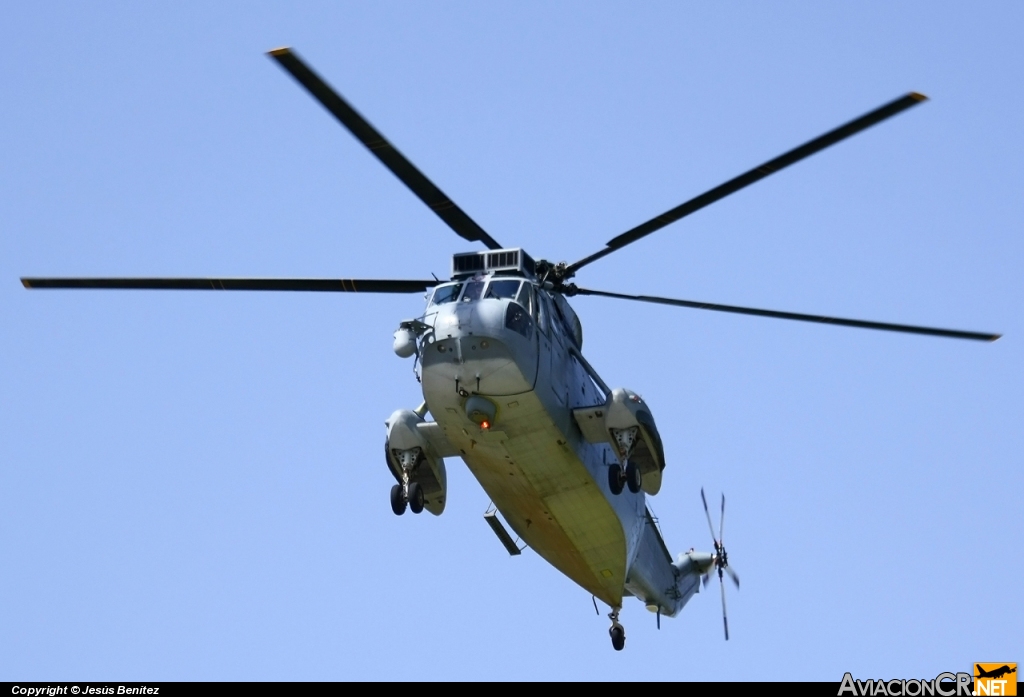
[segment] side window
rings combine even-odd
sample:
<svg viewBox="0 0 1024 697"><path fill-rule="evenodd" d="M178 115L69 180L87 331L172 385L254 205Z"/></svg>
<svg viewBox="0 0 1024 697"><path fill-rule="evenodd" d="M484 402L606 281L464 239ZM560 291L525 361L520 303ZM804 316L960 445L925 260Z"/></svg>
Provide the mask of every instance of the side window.
<svg viewBox="0 0 1024 697"><path fill-rule="evenodd" d="M563 296L557 293L553 298L555 309L562 326L578 348L582 348L582 326L577 316Z"/></svg>
<svg viewBox="0 0 1024 697"><path fill-rule="evenodd" d="M550 327L553 320L551 302L547 295L543 292L538 292L536 295L538 311L538 324L540 328L544 333L548 333Z"/></svg>
<svg viewBox="0 0 1024 697"><path fill-rule="evenodd" d="M529 314L535 317L536 315L535 311L533 287L531 283L527 282L522 284L522 286L516 300L517 303L527 310Z"/></svg>
<svg viewBox="0 0 1024 697"><path fill-rule="evenodd" d="M532 337L533 321L529 313L522 306L515 302L510 302L507 307L505 318L505 327L514 331L528 339Z"/></svg>

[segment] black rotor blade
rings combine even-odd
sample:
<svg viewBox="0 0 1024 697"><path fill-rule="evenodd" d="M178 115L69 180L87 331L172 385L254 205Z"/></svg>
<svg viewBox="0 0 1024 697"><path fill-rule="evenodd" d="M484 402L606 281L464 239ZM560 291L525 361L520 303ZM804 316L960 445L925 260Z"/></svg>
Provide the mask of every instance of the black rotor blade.
<svg viewBox="0 0 1024 697"><path fill-rule="evenodd" d="M247 278L21 278L23 286L30 289L118 289L271 291L353 292L374 293L418 293L437 285L439 281L405 280L324 279Z"/></svg>
<svg viewBox="0 0 1024 697"><path fill-rule="evenodd" d="M911 92L779 156L700 195L610 240L604 249L570 265L567 269L570 275L582 267L650 234L780 170L866 129L927 99L923 94Z"/></svg>
<svg viewBox="0 0 1024 697"><path fill-rule="evenodd" d="M642 295L630 295L577 288L575 294L606 297L698 309L766 317L860 328L990 342L999 339L1001 335L997 334L877 322L743 307Z"/></svg>
<svg viewBox="0 0 1024 697"><path fill-rule="evenodd" d="M739 590L740 585L740 581L736 572L732 570L731 566L726 565L724 568L726 572L732 580Z"/></svg>
<svg viewBox="0 0 1024 697"><path fill-rule="evenodd" d="M716 552L717 554L718 543L715 534L710 516L706 499L703 488L701 488L701 495L706 515L710 533L714 542L715 542Z"/></svg>
<svg viewBox="0 0 1024 697"><path fill-rule="evenodd" d="M502 246L490 236L417 168L396 149L393 145L288 47L271 50L268 55L275 60L303 86L384 165L453 230L461 237L470 241L480 241L492 250Z"/></svg>
<svg viewBox="0 0 1024 697"><path fill-rule="evenodd" d="M724 521L725 499L723 492L721 499L720 524L719 535L718 539L720 543L724 546Z"/></svg>
<svg viewBox="0 0 1024 697"><path fill-rule="evenodd" d="M726 602L725 586L721 579L721 573L719 573L722 604L723 616L723 622L725 633L725 640L728 641L729 637L727 617Z"/></svg>

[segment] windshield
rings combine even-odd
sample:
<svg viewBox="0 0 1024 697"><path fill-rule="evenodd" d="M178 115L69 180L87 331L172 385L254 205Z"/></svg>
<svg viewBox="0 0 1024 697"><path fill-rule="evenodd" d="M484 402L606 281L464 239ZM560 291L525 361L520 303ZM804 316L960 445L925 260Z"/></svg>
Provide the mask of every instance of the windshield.
<svg viewBox="0 0 1024 697"><path fill-rule="evenodd" d="M463 284L459 283L437 286L428 305L437 305L454 302L458 296Z"/></svg>
<svg viewBox="0 0 1024 697"><path fill-rule="evenodd" d="M486 290L485 298L494 298L499 299L516 297L521 281L517 280L491 280Z"/></svg>
<svg viewBox="0 0 1024 697"><path fill-rule="evenodd" d="M517 279L492 279L488 282L484 280L475 280L462 283L452 283L436 286L427 306L440 305L457 301L470 302L482 299L515 299L519 297L522 304L524 294L521 290L521 285L525 292L529 293L530 286ZM528 298L524 306L530 310Z"/></svg>

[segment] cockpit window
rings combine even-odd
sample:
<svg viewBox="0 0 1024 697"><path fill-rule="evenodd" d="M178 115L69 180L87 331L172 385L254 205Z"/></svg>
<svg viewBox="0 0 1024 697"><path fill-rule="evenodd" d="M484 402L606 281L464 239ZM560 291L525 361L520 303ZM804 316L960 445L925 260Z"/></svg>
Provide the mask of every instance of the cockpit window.
<svg viewBox="0 0 1024 697"><path fill-rule="evenodd" d="M548 333L552 317L552 306L548 295L542 291L537 291L536 296L538 312L538 323L541 329L544 333Z"/></svg>
<svg viewBox="0 0 1024 697"><path fill-rule="evenodd" d="M494 298L498 299L509 298L515 298L521 283L519 280L491 280L486 290L485 298Z"/></svg>
<svg viewBox="0 0 1024 697"><path fill-rule="evenodd" d="M462 283L439 285L435 290L431 298L429 305L439 305L452 302L456 300L463 285Z"/></svg>
<svg viewBox="0 0 1024 697"><path fill-rule="evenodd" d="M525 308L529 314L534 315L533 290L531 283L524 283L516 300L519 304Z"/></svg>
<svg viewBox="0 0 1024 697"><path fill-rule="evenodd" d="M482 281L472 281L466 284L466 287L461 299L462 302L467 302L479 300L483 291L485 283Z"/></svg>

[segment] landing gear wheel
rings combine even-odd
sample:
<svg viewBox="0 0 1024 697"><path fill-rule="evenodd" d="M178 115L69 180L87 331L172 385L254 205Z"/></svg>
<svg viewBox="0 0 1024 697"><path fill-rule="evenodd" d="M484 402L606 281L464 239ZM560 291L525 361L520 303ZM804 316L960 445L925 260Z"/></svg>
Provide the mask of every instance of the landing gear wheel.
<svg viewBox="0 0 1024 697"><path fill-rule="evenodd" d="M406 506L406 501L403 494L402 485L396 483L391 490L390 497L392 510L397 515L401 515L405 512Z"/></svg>
<svg viewBox="0 0 1024 697"><path fill-rule="evenodd" d="M424 507L424 496L422 488L417 482L411 482L408 487L408 502L409 508L414 514L418 514L422 512Z"/></svg>
<svg viewBox="0 0 1024 697"><path fill-rule="evenodd" d="M642 483L642 474L638 467L630 460L627 464L625 471L625 478L629 491L635 494L640 492Z"/></svg>
<svg viewBox="0 0 1024 697"><path fill-rule="evenodd" d="M608 482L610 491L614 495L619 495L623 490L624 478L622 469L620 465L614 462L608 469Z"/></svg>
<svg viewBox="0 0 1024 697"><path fill-rule="evenodd" d="M617 651L623 650L625 643L625 635L624 628L618 624L614 624L609 630L613 647Z"/></svg>

